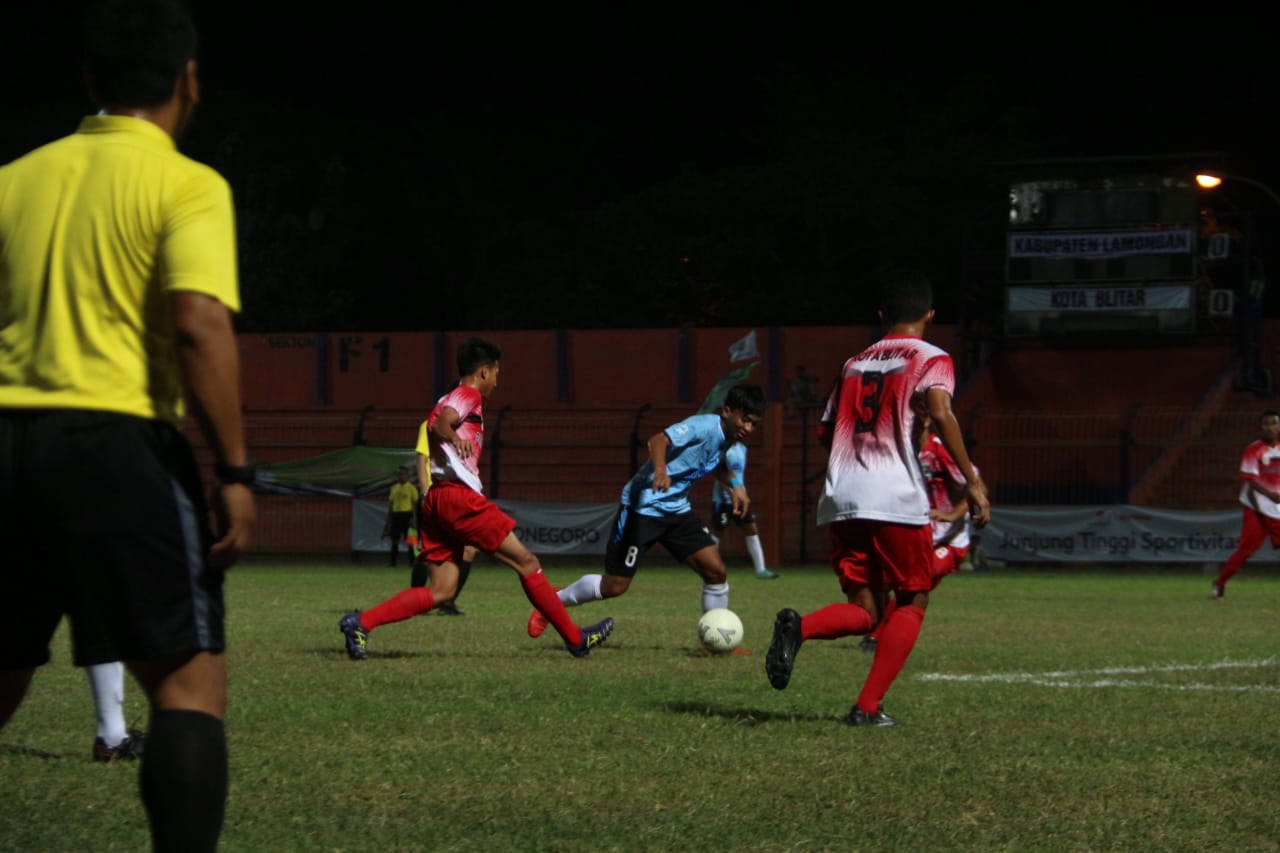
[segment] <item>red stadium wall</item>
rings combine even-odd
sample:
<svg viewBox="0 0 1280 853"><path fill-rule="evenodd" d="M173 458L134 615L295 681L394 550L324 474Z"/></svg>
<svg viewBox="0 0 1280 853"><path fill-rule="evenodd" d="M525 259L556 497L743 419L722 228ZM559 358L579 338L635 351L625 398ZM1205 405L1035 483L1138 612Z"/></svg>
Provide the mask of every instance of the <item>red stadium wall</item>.
<svg viewBox="0 0 1280 853"><path fill-rule="evenodd" d="M643 438L694 411L721 376L732 367L729 347L753 330L739 329L684 329L473 332L496 340L504 349L501 381L485 412L492 431L502 430L502 495L513 500L613 501L630 471L628 449L633 429ZM361 440L374 445L412 447L421 417L455 380L454 348L470 331L457 332L241 335L239 339L248 443L255 458L268 464L330 452ZM783 408L797 364L818 379L817 394L824 396L845 360L874 339L870 325L756 329L759 364L748 380L763 386L771 405L765 428L753 441L752 495L758 509L768 561L780 565L803 550L821 551L812 522L813 483L802 483L801 460L814 475L823 457L812 436L817 417L784 417ZM256 551L344 551L350 535L349 500L272 497L261 500ZM954 326L931 328L929 339L953 351L957 343ZM740 537L730 537L725 556L745 560ZM212 462L202 439L188 429L206 469ZM483 462L487 490L497 448ZM710 484L694 489L698 502L709 500Z"/></svg>
<svg viewBox="0 0 1280 853"><path fill-rule="evenodd" d="M455 381L454 348L465 336L476 333L496 340L504 349L503 369L493 405L542 408L568 404L579 406L696 405L730 366L729 346L753 330L739 329L687 329L388 333L240 335L244 407L251 412L318 412L357 411L368 405L381 410L426 410ZM869 325L756 329L760 363L749 380L762 385L771 401L785 401L796 364L818 377L819 393L824 394L844 361L872 340L873 330ZM955 326L936 326L929 331L929 339L954 352L957 342Z"/></svg>
<svg viewBox="0 0 1280 853"><path fill-rule="evenodd" d="M1126 348L1063 344L1030 343L1002 351L961 395L960 409L967 412L979 406L993 406L1006 410L1086 412L1127 410L1136 405L1195 405L1215 379L1231 365L1232 351L1227 340L1191 341L1178 339L1161 345Z"/></svg>
<svg viewBox="0 0 1280 853"><path fill-rule="evenodd" d="M652 329L628 331L602 330L573 331L568 333L568 402L577 405L618 405L633 406L656 401L672 401L678 399L679 357L678 335L675 330ZM528 405L543 407L560 403L552 387L551 392L529 400ZM721 353L721 374L730 366L726 348ZM549 335L544 332L533 335Z"/></svg>
<svg viewBox="0 0 1280 853"><path fill-rule="evenodd" d="M1091 504L1121 502L1136 489L1162 505L1203 504L1211 490L1187 474L1185 461L1203 456L1204 429L1195 425L1221 408L1248 410L1250 425L1254 410L1275 405L1246 394L1212 396L1214 389L1228 388L1234 355L1230 338L1162 340L1150 345L1090 346L1084 341L1008 341L958 390L955 405L974 457L997 500L1007 503ZM729 347L752 329L751 328L476 332L500 342L505 352L500 386L485 409L491 430L502 433L500 466L497 441L483 464L486 486L510 500L611 501L643 452L631 453L632 432L640 439L695 410L713 385L730 368ZM375 445L412 447L421 418L455 379L454 348L471 331L402 333L245 335L240 337L248 442L255 457L267 464L316 455L363 441ZM765 428L753 440L751 485L770 562L820 554L822 546L812 515L825 455L814 439L815 411L792 416L783 408L797 364L817 378L818 396L824 397L845 359L870 343L876 331L871 326L756 328L759 364L749 380L763 386L772 408ZM301 508L301 501L264 499L259 550L341 550L349 531L349 507L337 499ZM962 344L956 326L934 326L926 336L962 362ZM1196 447L1179 465L1155 465L1171 448ZM1245 428L1228 440L1228 456L1252 433ZM740 537L730 537L727 556L741 558ZM190 433L207 468L209 455L192 427ZM1264 347L1263 365L1275 369L1274 350ZM1273 342L1280 330L1267 325L1261 340ZM704 501L710 485L700 484L694 499ZM321 507L335 515L317 527ZM1188 427L1187 412L1205 413Z"/></svg>

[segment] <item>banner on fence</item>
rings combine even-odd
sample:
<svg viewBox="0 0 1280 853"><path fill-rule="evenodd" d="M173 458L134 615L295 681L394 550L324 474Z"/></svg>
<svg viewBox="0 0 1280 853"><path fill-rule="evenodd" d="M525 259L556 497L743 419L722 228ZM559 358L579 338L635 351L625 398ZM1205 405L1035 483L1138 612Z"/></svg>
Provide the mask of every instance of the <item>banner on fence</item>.
<svg viewBox="0 0 1280 853"><path fill-rule="evenodd" d="M496 501L501 509L516 520L516 535L530 550L539 555L603 555L618 508L618 504L566 504Z"/></svg>
<svg viewBox="0 0 1280 853"><path fill-rule="evenodd" d="M1122 231L1010 233L1008 237L1008 253L1010 258L1119 258L1134 255L1159 254L1194 254L1197 244L1195 230L1183 229Z"/></svg>
<svg viewBox="0 0 1280 853"><path fill-rule="evenodd" d="M1040 562L1092 563L1222 563L1236 547L1240 528L1240 510L1182 511L1118 505L1082 507L994 508L990 524L980 532L979 546L985 558L1015 563ZM603 555L617 504L574 504L496 501L517 522L516 535L537 555ZM380 535L386 516L386 501L355 500L352 514L352 551L387 551L391 543ZM1280 552L1264 547L1253 559L1270 562L1280 560Z"/></svg>
<svg viewBox="0 0 1280 853"><path fill-rule="evenodd" d="M516 536L537 555L603 555L608 535L617 510L617 504L573 504L499 501L499 507L517 521ZM390 541L382 536L387 510L386 501L355 500L352 514L352 550L362 552L389 551Z"/></svg>
<svg viewBox="0 0 1280 853"><path fill-rule="evenodd" d="M387 516L387 500L354 499L352 503L352 552L389 551L390 541L381 535Z"/></svg>
<svg viewBox="0 0 1280 853"><path fill-rule="evenodd" d="M1195 304L1191 285L1149 285L1138 287L1118 287L1104 286L1082 287L1008 287L1006 302L1007 310L1014 312L1076 311L1127 311L1140 310L1159 311L1188 310Z"/></svg>
<svg viewBox="0 0 1280 853"><path fill-rule="evenodd" d="M991 523L980 533L980 547L985 558L1013 562L1173 562L1216 563L1225 560L1237 545L1241 521L1240 509L1217 511L1182 511L1120 505L1097 507L1000 508L992 511ZM1276 560L1275 552L1265 548L1256 559Z"/></svg>

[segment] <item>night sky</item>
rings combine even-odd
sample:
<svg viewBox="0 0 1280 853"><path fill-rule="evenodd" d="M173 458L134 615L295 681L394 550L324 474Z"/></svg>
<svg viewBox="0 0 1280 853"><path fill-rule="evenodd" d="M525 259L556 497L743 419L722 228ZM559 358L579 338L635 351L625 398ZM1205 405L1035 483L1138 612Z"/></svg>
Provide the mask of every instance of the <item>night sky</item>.
<svg viewBox="0 0 1280 853"><path fill-rule="evenodd" d="M998 162L1225 152L1234 171L1280 188L1274 138L1277 73L1264 22L1204 8L1194 18L1165 8L1121 19L1103 8L1067 7L958 16L916 8L865 15L803 15L774 4L523 4L519 10L469 3L464 11L373 1L324 12L320 4L196 2L205 101L182 149L226 174L236 195L246 330L504 328L869 322L866 281L879 263L912 263L934 278L942 321L997 300L999 287L978 281L963 247L991 239L1004 213ZM77 68L77 2L56 2L14 10L0 42L6 116L0 126L0 161L69 131L88 109ZM1280 230L1280 203L1239 184L1225 202L1253 212L1260 239Z"/></svg>

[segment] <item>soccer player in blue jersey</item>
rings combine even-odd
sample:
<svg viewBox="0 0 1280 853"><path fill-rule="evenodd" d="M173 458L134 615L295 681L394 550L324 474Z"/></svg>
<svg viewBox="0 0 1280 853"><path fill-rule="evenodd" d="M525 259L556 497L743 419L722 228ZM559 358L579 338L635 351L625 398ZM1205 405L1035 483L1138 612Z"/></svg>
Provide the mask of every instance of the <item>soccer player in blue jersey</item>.
<svg viewBox="0 0 1280 853"><path fill-rule="evenodd" d="M752 510L735 516L733 512L732 490L717 480L713 484L711 526L712 538L719 544L731 524L743 530L745 546L753 563L756 578L761 579L775 579L779 575L767 568L755 514ZM737 441L725 453L725 461L731 477L745 482L745 471L747 456L746 444Z"/></svg>
<svg viewBox="0 0 1280 853"><path fill-rule="evenodd" d="M714 538L694 513L688 496L693 483L711 472L732 491L732 513L737 517L748 513L750 501L742 480L732 474L725 460L725 450L750 436L762 420L765 402L760 386L738 385L731 388L719 413L693 415L653 435L647 442L650 458L625 486L611 536L606 549L604 574L587 574L557 592L566 607L622 595L630 586L642 557L654 543L660 543L677 560L688 564L703 580L702 611L728 607L727 571ZM536 609L529 619L528 632L531 637L541 636L548 622Z"/></svg>

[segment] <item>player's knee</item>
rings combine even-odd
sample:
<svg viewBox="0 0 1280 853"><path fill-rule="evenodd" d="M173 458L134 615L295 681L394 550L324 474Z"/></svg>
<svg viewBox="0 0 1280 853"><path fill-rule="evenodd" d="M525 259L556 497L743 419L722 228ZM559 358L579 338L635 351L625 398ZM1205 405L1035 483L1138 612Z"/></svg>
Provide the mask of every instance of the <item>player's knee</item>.
<svg viewBox="0 0 1280 853"><path fill-rule="evenodd" d="M927 609L930 597L928 591L898 591L894 594L899 606L917 607L922 610Z"/></svg>
<svg viewBox="0 0 1280 853"><path fill-rule="evenodd" d="M514 534L510 534L493 554L523 577L541 568L541 563L536 554L532 553ZM474 553L469 557L464 549L463 562L468 562L472 560Z"/></svg>
<svg viewBox="0 0 1280 853"><path fill-rule="evenodd" d="M602 599L606 599L616 597L625 593L629 588L631 579L623 577L606 575L602 577L599 587Z"/></svg>
<svg viewBox="0 0 1280 853"><path fill-rule="evenodd" d="M722 561L718 563L707 563L700 565L694 565L694 570L701 576L705 583L710 585L727 583L727 569Z"/></svg>

